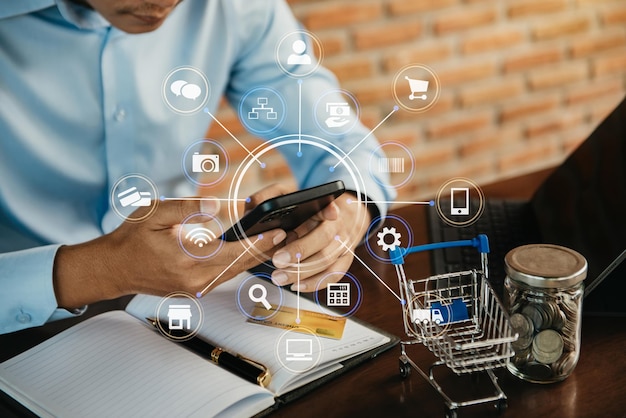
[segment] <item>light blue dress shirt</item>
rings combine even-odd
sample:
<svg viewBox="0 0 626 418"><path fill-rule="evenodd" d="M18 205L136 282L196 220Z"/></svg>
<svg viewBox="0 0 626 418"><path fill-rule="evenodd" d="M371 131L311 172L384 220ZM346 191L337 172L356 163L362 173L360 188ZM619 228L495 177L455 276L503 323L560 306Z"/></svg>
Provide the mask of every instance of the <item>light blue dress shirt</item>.
<svg viewBox="0 0 626 418"><path fill-rule="evenodd" d="M60 245L84 242L114 230L121 221L112 211L109 202L112 184L128 173L148 174L164 196L194 196L195 188L181 170L180 157L191 143L203 138L211 120L203 111L192 115L179 115L165 105L160 88L168 72L182 65L200 69L210 81L212 94L206 106L214 113L223 94L235 108L247 91L259 85L281 92L289 109L299 102L295 79L284 74L275 61L276 44L288 33L301 29L283 0L187 0L181 3L155 32L131 36L115 28L94 11L60 0L0 1L0 333L10 332L76 314L58 308L51 279L55 255ZM359 163L368 199L389 202L394 192L385 186L386 178L374 178L366 164L379 145L372 135L362 142L369 132L360 124L345 135L332 139L345 153L354 148L350 157ZM336 79L322 67L302 81L302 122L292 112L280 129L267 137L300 132L326 137L310 116L321 92L337 88ZM320 168L330 155L320 150L297 160L282 148L301 187L308 187L341 177L352 190L350 178L340 165L334 173ZM383 216L387 207L383 204L377 207Z"/></svg>

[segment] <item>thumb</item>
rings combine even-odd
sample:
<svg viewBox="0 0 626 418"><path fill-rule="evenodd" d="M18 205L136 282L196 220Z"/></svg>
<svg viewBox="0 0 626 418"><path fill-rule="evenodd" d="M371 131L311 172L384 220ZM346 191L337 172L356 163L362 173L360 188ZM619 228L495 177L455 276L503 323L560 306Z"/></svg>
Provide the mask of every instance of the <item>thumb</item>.
<svg viewBox="0 0 626 418"><path fill-rule="evenodd" d="M158 207L154 215L148 220L154 225L158 227L169 227L183 223L186 218L195 213L204 213L208 215L216 215L219 210L219 200L212 198L201 198L184 199L160 202ZM199 216L193 218L193 223L210 222L211 218Z"/></svg>

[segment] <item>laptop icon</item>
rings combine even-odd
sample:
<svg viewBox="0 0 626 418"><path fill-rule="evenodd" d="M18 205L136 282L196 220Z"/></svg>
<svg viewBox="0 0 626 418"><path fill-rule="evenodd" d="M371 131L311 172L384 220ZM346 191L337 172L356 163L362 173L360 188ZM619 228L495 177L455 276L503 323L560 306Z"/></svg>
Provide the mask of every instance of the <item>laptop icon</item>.
<svg viewBox="0 0 626 418"><path fill-rule="evenodd" d="M574 249L583 255L588 261L588 273L585 282L585 301L582 306L586 314L592 312L626 314L623 300L619 300L626 290L626 98L617 107L566 160L546 178L529 201L517 201L486 198L484 213L477 222L467 227L453 227L442 221L435 211L429 211L429 238L433 242L463 239L483 233L488 235L492 252L489 256L490 279L499 295L503 295L504 267L504 257L509 250L521 245L533 243L551 243ZM430 252L434 273L442 273L476 267L475 255L469 247L466 254L463 249ZM478 202L472 199L469 204L471 211L478 207ZM452 201L449 205L458 205Z"/></svg>

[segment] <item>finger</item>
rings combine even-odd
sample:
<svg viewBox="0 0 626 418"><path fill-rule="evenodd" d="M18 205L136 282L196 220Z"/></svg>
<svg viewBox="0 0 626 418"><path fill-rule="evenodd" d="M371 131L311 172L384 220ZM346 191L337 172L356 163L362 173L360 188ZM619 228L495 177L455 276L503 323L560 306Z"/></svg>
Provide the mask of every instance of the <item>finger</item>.
<svg viewBox="0 0 626 418"><path fill-rule="evenodd" d="M230 243L228 243L230 256L229 259L236 260L234 266L238 272L246 270L257 265L261 262L266 261L270 258L264 254L270 252L283 242L287 235L285 231L281 229L274 229L252 237L247 240Z"/></svg>
<svg viewBox="0 0 626 418"><path fill-rule="evenodd" d="M271 278L276 285L281 286L295 283L298 278L303 279L319 273L325 270L345 253L342 245L338 240L334 240L327 244L323 249L304 260L295 263L286 268L275 269Z"/></svg>
<svg viewBox="0 0 626 418"><path fill-rule="evenodd" d="M333 274L329 275L329 273L337 273L341 272L345 273L349 268L353 260L352 254L346 253L338 259L326 269L323 271L307 278L300 278L300 281L293 284L290 289L293 291L307 292L311 292L324 289L331 283L341 280L343 276L342 274Z"/></svg>
<svg viewBox="0 0 626 418"><path fill-rule="evenodd" d="M203 292L208 292L221 283L244 271L256 266L267 259L263 254L270 251L284 240L286 236L285 230L280 229L276 229L254 236L250 237L250 241L224 242L218 262L222 263L223 267L216 272L216 263L207 263L201 266L212 278L203 283L204 289L198 289Z"/></svg>
<svg viewBox="0 0 626 418"><path fill-rule="evenodd" d="M184 200L179 200L160 202L155 214L147 221L153 225L159 227L169 227L180 224L188 217L192 214L201 212L210 215L215 215L219 210L219 201L215 199L202 199ZM209 220L199 216L194 222L200 223Z"/></svg>
<svg viewBox="0 0 626 418"><path fill-rule="evenodd" d="M284 268L296 263L298 259L305 260L312 255L320 251L333 242L339 225L335 222L331 221L326 221L320 223L316 228L307 234L287 244L283 248L276 252L272 258L274 265L278 268Z"/></svg>

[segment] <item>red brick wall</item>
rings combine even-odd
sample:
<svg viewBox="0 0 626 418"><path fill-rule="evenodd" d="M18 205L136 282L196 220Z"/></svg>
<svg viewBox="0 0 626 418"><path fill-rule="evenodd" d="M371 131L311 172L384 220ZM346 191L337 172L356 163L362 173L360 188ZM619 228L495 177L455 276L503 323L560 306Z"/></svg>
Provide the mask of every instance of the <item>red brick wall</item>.
<svg viewBox="0 0 626 418"><path fill-rule="evenodd" d="M381 142L394 141L406 144L413 151L416 167L412 181L398 190L400 200L414 200L432 196L443 182L452 177L465 176L480 184L558 164L602 119L624 96L626 89L626 0L290 0L293 11L307 29L319 36L324 48L324 65L334 71L344 88L354 93L362 106L362 121L371 128L379 123L395 105L391 90L393 76L406 64L425 64L436 72L441 82L441 95L437 104L425 113L396 112L375 133ZM224 107L217 116L241 141L252 146L258 141L243 131L233 111ZM208 135L224 142L234 158L240 147L221 129L214 127ZM280 181L288 175L288 168L262 172L259 183Z"/></svg>

